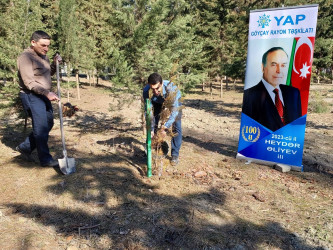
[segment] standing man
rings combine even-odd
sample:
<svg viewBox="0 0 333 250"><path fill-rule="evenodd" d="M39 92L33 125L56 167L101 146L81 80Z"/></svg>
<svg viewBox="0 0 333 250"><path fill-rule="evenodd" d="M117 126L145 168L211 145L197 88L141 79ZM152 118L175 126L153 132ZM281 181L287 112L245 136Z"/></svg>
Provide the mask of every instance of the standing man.
<svg viewBox="0 0 333 250"><path fill-rule="evenodd" d="M244 91L244 96L242 112L258 122L259 123L272 131L275 131L287 124L301 117L301 104L300 93L298 89L291 86L286 86L286 79L288 72L289 59L287 54L282 47L273 47L264 53L262 57L262 70L263 74L262 79L258 84Z"/></svg>
<svg viewBox="0 0 333 250"><path fill-rule="evenodd" d="M172 110L170 115L167 121L163 124L161 124L161 132L164 137L166 135L166 131L172 127L172 131L175 135L171 141L171 165L176 166L179 161L179 152L182 142L182 135L181 120L182 112L179 110L181 105L180 101L181 93L175 85L171 82L167 80L163 81L161 76L157 73L152 73L148 78L148 85L145 86L143 90L143 100L149 99L149 91L152 91L151 101L153 108L153 115L152 124L155 124L153 129L156 134L164 101L168 98L172 97L175 100L172 100Z"/></svg>
<svg viewBox="0 0 333 250"><path fill-rule="evenodd" d="M27 159L32 159L31 156L32 151L36 148L41 166L46 167L54 167L58 166L58 161L54 160L50 154L48 144L49 133L53 126L53 109L50 101L58 101L59 99L57 95L51 91L51 84L52 86L51 75L55 74L56 68L55 64L56 60L61 61L61 57L59 55L55 56L51 66L49 60L49 59L46 55L49 49L50 43L50 36L46 32L38 30L33 33L30 40L31 42L31 46L23 51L23 53L19 56L17 61L20 90L19 95L25 111L32 119L32 127L33 131L30 134L16 149L23 156Z"/></svg>

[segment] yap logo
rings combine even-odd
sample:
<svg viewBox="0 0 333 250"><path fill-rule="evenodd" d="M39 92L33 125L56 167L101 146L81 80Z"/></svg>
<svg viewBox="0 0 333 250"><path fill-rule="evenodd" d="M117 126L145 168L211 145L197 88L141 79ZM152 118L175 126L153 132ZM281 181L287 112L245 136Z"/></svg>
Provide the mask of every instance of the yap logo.
<svg viewBox="0 0 333 250"><path fill-rule="evenodd" d="M271 21L269 17L271 16L269 15L264 14L263 16L259 16L259 20L257 21L259 25L257 26L264 28L267 26L269 26L269 24Z"/></svg>

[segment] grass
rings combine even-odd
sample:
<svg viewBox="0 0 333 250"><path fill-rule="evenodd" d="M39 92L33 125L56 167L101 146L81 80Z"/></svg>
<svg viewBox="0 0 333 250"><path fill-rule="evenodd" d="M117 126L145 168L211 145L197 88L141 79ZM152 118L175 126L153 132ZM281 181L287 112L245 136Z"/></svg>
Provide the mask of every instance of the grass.
<svg viewBox="0 0 333 250"><path fill-rule="evenodd" d="M331 105L323 99L322 94L321 96L319 92L314 92L314 94L313 98L309 102L308 108L310 112L315 113L325 113L329 112Z"/></svg>
<svg viewBox="0 0 333 250"><path fill-rule="evenodd" d="M76 86L76 82L72 81L66 82L68 81L62 81L60 84L60 86L63 88L67 88L65 89L70 88L75 88Z"/></svg>

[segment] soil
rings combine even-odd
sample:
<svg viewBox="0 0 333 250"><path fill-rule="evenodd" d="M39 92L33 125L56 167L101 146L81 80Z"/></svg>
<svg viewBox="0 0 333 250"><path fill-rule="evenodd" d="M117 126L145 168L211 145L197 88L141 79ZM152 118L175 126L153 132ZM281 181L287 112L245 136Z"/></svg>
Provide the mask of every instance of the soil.
<svg viewBox="0 0 333 250"><path fill-rule="evenodd" d="M73 117L64 117L66 143L68 155L76 160L76 173L69 175L61 175L54 168L40 168L35 152L33 156L36 162L26 162L14 149L31 130L30 119L26 128L16 109L9 109L1 117L0 168L1 183L0 188L0 249L235 249L333 249L333 164L332 85L311 85L310 102L321 96L330 109L324 113L308 113L303 158L304 172L280 172L268 166L245 162L235 159L238 143L242 97L242 84L237 85L234 89L224 90L222 99L217 86L212 95L206 90L197 89L184 97L183 124L183 141L179 164L175 167L170 165L170 154L153 166L153 177L146 177L145 136L142 129L140 92L137 96L115 91L109 83L104 81L95 87L82 82L79 101L74 87L70 92L70 102L79 109ZM55 124L50 134L49 145L54 158L63 158L59 121L55 104Z"/></svg>

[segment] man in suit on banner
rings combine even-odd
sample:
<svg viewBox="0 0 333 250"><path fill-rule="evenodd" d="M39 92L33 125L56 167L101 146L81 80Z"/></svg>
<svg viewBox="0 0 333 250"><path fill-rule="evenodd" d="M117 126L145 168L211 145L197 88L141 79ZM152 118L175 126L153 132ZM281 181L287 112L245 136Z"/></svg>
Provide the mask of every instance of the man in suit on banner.
<svg viewBox="0 0 333 250"><path fill-rule="evenodd" d="M282 47L273 47L264 53L262 57L262 70L263 74L262 79L258 84L244 91L243 105L242 112L272 131L275 131L287 124L301 117L301 104L300 93L298 89L290 86L285 85L288 72L288 65L289 61L288 56Z"/></svg>

